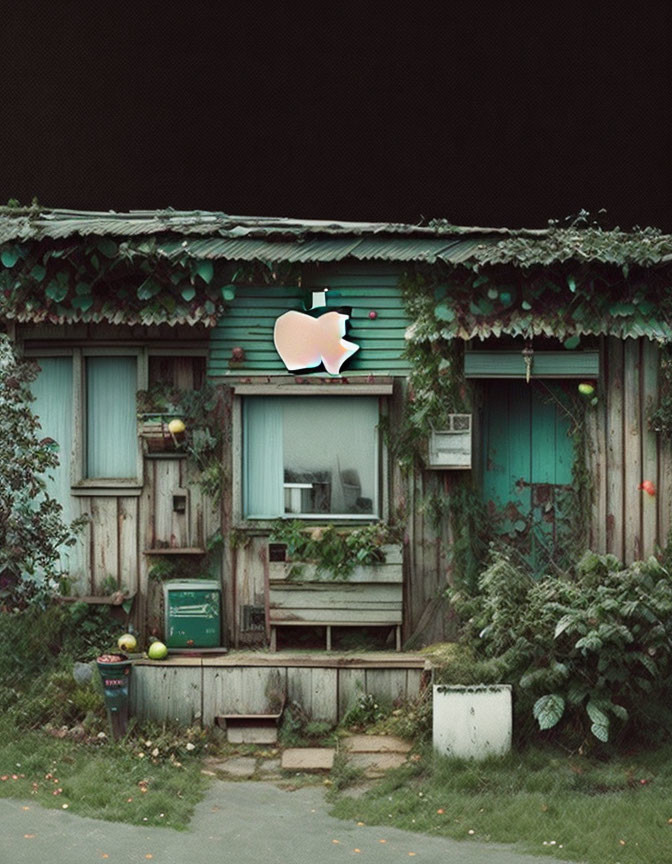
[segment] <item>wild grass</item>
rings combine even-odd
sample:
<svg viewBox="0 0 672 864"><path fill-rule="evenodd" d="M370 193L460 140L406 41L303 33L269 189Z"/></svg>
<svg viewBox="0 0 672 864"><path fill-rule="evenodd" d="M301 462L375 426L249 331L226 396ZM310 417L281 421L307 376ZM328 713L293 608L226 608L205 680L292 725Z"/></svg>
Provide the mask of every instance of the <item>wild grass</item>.
<svg viewBox="0 0 672 864"><path fill-rule="evenodd" d="M56 739L40 731L22 731L5 719L0 722L0 797L31 799L41 806L66 809L80 815L110 821L184 829L188 825L195 806L201 799L208 781L201 773L201 761L196 756L179 761L153 759L148 748L135 748L124 742L117 744L107 741L98 745Z"/></svg>
<svg viewBox="0 0 672 864"><path fill-rule="evenodd" d="M595 864L668 864L672 859L672 745L659 750L601 762L542 749L529 749L524 753L479 763L435 757L427 751L421 760L390 773L380 784L358 799L339 798L332 812L338 817L471 841L510 843L525 851Z"/></svg>

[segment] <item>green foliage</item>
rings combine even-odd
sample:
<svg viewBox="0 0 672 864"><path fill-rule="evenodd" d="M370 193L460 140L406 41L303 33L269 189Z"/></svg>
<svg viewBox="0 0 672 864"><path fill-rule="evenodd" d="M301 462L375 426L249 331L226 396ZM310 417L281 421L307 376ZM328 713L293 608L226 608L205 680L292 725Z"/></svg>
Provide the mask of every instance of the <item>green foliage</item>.
<svg viewBox="0 0 672 864"><path fill-rule="evenodd" d="M60 572L59 561L59 547L75 544L78 522L68 526L62 521L62 506L47 494L46 477L58 464L57 447L51 439L41 438L39 422L31 410L32 395L29 387L37 376L37 365L17 359L7 337L0 336L0 604L8 607L41 601L57 588Z"/></svg>
<svg viewBox="0 0 672 864"><path fill-rule="evenodd" d="M152 325L177 322L213 326L235 296L236 285L241 282L263 284L296 278L294 268L255 262L235 268L230 262L193 258L181 242L173 238L129 237L119 242L109 237L92 235L84 238L5 243L0 246L0 314L7 318L18 318L25 321L57 323L81 320L111 321L117 323Z"/></svg>
<svg viewBox="0 0 672 864"><path fill-rule="evenodd" d="M532 711L541 729L557 728L562 720L561 733L571 737L590 733L601 742L632 740L633 736L650 741L666 735L672 727L669 694L672 683L672 579L668 571L654 558L625 567L614 557L587 552L571 575L545 577L537 582L503 555L495 556L479 581L479 595L452 592L454 607L464 623L464 637L476 658L492 662L500 680L516 684L518 711Z"/></svg>
<svg viewBox="0 0 672 864"><path fill-rule="evenodd" d="M672 348L668 345L660 349L660 360L659 393L658 406L649 414L649 424L652 429L669 439L672 435Z"/></svg>
<svg viewBox="0 0 672 864"><path fill-rule="evenodd" d="M281 518L274 521L270 537L271 542L285 544L287 560L296 563L294 575L300 578L302 563L316 564L316 577L337 580L347 580L356 567L384 563L383 545L401 541L399 529L394 525L375 523L350 530L339 530L333 525L309 529L300 520L286 520Z"/></svg>
<svg viewBox="0 0 672 864"><path fill-rule="evenodd" d="M360 729L372 726L386 718L390 713L391 707L383 702L372 694L362 692L358 696L355 702L348 710L340 724L345 728L356 728Z"/></svg>
<svg viewBox="0 0 672 864"><path fill-rule="evenodd" d="M459 340L420 340L412 337L408 341L404 354L410 365L408 391L401 422L385 429L392 452L405 470L422 466L426 456L427 440L432 429L446 428L448 414L468 411L469 400L463 376L463 343ZM413 322L433 319L437 328L440 328L443 312L434 308L431 273L427 280L422 277L407 274L400 283L407 316ZM413 324L408 332L412 335L417 325Z"/></svg>
<svg viewBox="0 0 672 864"><path fill-rule="evenodd" d="M515 750L506 756L480 761L439 758L427 749L420 760L390 772L367 793L356 798L344 795L338 798L333 815L348 821L382 826L381 833L392 826L437 837L450 837L464 842L513 844L510 854L524 862L527 851L540 860L542 855L593 864L669 864L669 819L672 812L672 745L652 751L631 751L622 757L593 758L546 746ZM487 860L488 854L465 848L465 858L471 852L477 860ZM419 859L422 850L409 844L408 849L417 849ZM492 858L496 860L498 853L492 848Z"/></svg>
<svg viewBox="0 0 672 864"><path fill-rule="evenodd" d="M89 683L78 683L73 676L73 661L92 662L99 655L114 645L121 630L120 624L112 618L109 607L93 607L83 603L53 604L44 609L35 605L13 612L0 613L0 710L20 728L30 729L48 725L55 728L83 724L89 733L104 729L103 701L96 670Z"/></svg>
<svg viewBox="0 0 672 864"><path fill-rule="evenodd" d="M293 701L285 708L278 734L278 740L283 747L294 747L312 745L333 746L333 726L326 722L312 720L300 703Z"/></svg>
<svg viewBox="0 0 672 864"><path fill-rule="evenodd" d="M181 390L159 382L147 390L137 392L137 410L140 418L161 420L167 424L173 418L183 419L186 429L180 440L176 442L176 448L183 450L199 472L198 482L204 494L216 502L221 500L224 475L222 452L225 425L221 416L220 392L216 388L208 384L197 390Z"/></svg>
<svg viewBox="0 0 672 864"><path fill-rule="evenodd" d="M95 737L61 737L62 730L52 729L50 734L41 731L28 731L15 725L9 716L0 718L0 770L17 776L16 780L0 783L0 797L13 797L45 807L60 808L66 803L70 812L90 818L155 827L186 828L195 806L202 797L208 781L201 773L202 763L198 756L206 747L203 730L189 729L179 731L147 725L142 731L136 729L123 741L117 743Z"/></svg>

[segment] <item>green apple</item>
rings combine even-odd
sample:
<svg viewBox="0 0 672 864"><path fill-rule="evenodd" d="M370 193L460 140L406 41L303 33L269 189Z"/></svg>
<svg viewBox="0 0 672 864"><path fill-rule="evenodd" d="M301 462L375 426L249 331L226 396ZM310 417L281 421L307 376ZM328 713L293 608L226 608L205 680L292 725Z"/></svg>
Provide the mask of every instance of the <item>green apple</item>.
<svg viewBox="0 0 672 864"><path fill-rule="evenodd" d="M168 650L165 644L157 640L150 645L148 651L148 657L153 660L162 660L166 658L168 654Z"/></svg>
<svg viewBox="0 0 672 864"><path fill-rule="evenodd" d="M581 382L578 386L579 393L584 396L589 397L593 396L595 389L594 385L589 382Z"/></svg>

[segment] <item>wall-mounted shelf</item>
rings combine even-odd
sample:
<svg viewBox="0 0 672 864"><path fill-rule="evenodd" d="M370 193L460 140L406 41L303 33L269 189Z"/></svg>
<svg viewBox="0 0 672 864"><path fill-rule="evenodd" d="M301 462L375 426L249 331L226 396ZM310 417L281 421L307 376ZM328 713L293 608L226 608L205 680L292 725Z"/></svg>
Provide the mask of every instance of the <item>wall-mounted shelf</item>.
<svg viewBox="0 0 672 864"><path fill-rule="evenodd" d="M151 548L143 550L143 554L154 556L168 555L170 556L205 555L207 550L203 548L195 547L185 547L183 548L171 547L169 548Z"/></svg>
<svg viewBox="0 0 672 864"><path fill-rule="evenodd" d="M57 597L58 602L67 603L72 603L81 602L93 605L103 605L120 606L128 600L133 600L136 592L129 594L122 594L116 591L113 595L97 596L89 595L85 596Z"/></svg>

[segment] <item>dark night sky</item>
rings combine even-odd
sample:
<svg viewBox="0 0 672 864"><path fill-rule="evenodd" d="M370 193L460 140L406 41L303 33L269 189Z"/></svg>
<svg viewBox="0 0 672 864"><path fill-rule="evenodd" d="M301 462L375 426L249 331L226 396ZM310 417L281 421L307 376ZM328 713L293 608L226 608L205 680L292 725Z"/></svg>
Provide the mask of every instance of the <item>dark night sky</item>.
<svg viewBox="0 0 672 864"><path fill-rule="evenodd" d="M540 225L581 209L607 208L612 224L656 224L672 232L671 3L630 4L628 15L618 15L616 4L588 0L581 4L474 2L408 5L405 15L392 15L390 2L384 6L313 3L310 14L289 13L287 5L212 2L109 4L23 2L4 8L0 41L0 201L37 197L44 205L92 209L212 209L244 214L407 221L443 216L458 224Z"/></svg>

